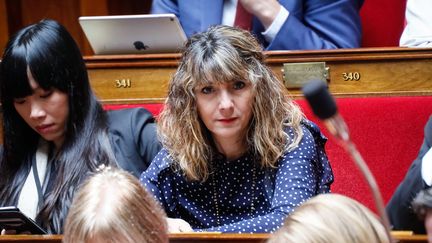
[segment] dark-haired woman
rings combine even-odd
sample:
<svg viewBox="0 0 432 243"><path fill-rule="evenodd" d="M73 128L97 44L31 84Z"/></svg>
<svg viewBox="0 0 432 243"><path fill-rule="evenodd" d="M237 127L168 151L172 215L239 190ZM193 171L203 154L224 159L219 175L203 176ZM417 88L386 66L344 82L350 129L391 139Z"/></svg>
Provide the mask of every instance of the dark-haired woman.
<svg viewBox="0 0 432 243"><path fill-rule="evenodd" d="M154 120L150 113L143 109L133 109L105 112L92 91L90 86L84 61L78 47L66 29L54 20L43 20L38 23L25 27L10 39L4 52L0 68L0 88L3 113L3 151L0 158L0 206L16 205L25 213L34 219L50 233L62 233L62 227L75 191L82 181L101 164L117 165L137 176L145 169L160 149L156 136Z"/></svg>

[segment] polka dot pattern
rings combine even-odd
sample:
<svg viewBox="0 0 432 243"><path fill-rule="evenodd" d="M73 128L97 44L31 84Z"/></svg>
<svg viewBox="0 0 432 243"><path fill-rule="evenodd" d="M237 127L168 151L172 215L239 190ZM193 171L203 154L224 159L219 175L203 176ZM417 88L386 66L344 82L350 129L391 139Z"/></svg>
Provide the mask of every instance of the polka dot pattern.
<svg viewBox="0 0 432 243"><path fill-rule="evenodd" d="M286 216L302 203L317 194L329 192L333 177L331 168L324 150L326 138L322 136L317 126L311 122L306 120L302 124L304 135L298 147L285 153L278 161L278 167L274 169L263 169L258 165L252 155L247 154L236 160L230 161L220 157L209 163L213 166L212 174L206 182L187 181L179 172L172 169L173 161L165 149L161 150L147 170L142 173L140 180L162 205L169 217L181 218L190 223L195 231L210 231L248 233L258 233L273 232L281 226ZM292 137L293 131L288 127L285 131Z"/></svg>

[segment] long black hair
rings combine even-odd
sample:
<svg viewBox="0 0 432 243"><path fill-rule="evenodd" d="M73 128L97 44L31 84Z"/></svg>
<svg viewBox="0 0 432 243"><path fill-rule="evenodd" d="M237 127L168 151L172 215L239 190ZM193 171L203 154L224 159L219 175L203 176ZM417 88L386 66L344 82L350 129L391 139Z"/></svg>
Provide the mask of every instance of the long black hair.
<svg viewBox="0 0 432 243"><path fill-rule="evenodd" d="M44 200L36 219L39 223L51 233L61 233L64 220L76 189L81 182L102 163L115 164L114 159L107 135L107 124L105 112L93 93L90 86L84 60L78 47L72 37L64 27L54 20L43 20L21 30L10 39L6 46L0 66L0 97L3 113L3 152L0 159L0 205L16 205L22 188L31 167L31 159L37 148L40 136L30 128L14 108L14 99L28 96L33 93L27 74L28 68L38 85L45 90L56 89L68 95L69 103L69 109L64 142L55 155L49 176L49 184L44 194Z"/></svg>

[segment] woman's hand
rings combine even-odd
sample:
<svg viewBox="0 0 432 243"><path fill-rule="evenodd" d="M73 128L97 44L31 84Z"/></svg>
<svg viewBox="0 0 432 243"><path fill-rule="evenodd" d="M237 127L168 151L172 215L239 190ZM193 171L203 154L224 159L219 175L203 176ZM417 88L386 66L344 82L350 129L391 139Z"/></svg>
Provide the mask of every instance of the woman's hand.
<svg viewBox="0 0 432 243"><path fill-rule="evenodd" d="M427 232L428 242L432 242L432 209L427 209L427 211L424 224L425 224L426 232Z"/></svg>
<svg viewBox="0 0 432 243"><path fill-rule="evenodd" d="M168 233L172 233L189 232L193 232L193 230L189 223L182 219L178 218L166 218L168 226Z"/></svg>
<svg viewBox="0 0 432 243"><path fill-rule="evenodd" d="M16 234L16 231L14 230L10 230L2 229L1 231L1 235L12 235Z"/></svg>
<svg viewBox="0 0 432 243"><path fill-rule="evenodd" d="M279 12L281 7L281 4L276 0L239 0L239 1L248 12L255 16L259 19L266 29L271 25Z"/></svg>
<svg viewBox="0 0 432 243"><path fill-rule="evenodd" d="M23 235L30 235L31 233L32 232L26 231L17 233L17 231L15 230L10 230L2 229L0 235L14 235L18 234Z"/></svg>

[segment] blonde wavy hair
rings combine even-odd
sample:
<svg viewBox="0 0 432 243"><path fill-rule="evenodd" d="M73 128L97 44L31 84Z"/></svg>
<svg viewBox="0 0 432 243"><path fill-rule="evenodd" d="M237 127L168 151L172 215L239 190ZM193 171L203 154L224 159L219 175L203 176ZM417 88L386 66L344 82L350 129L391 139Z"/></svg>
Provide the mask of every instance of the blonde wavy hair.
<svg viewBox="0 0 432 243"><path fill-rule="evenodd" d="M300 125L303 115L301 111L288 95L287 90L270 69L264 62L264 56L260 44L249 32L229 26L215 26L210 28L205 32L192 36L185 45L179 67L170 82L164 110L160 114L158 124L158 132L160 140L178 167L189 180L198 180L205 181L209 174L208 161L212 160L215 153L212 138L199 116L197 111L196 98L194 91L195 87L212 83L232 82L239 80L243 80L252 84L254 97L252 108L253 115L247 133L246 142L250 152L257 156L262 167L275 167L278 159L284 152L297 146L303 135ZM291 138L283 131L286 126L292 127L295 135Z"/></svg>
<svg viewBox="0 0 432 243"><path fill-rule="evenodd" d="M76 194L66 219L63 242L66 243L109 242L116 242L133 243L137 242L152 243L157 243L168 242L166 219L165 213L160 206L144 188L136 178L127 172L120 169L104 168L98 173L88 179L79 190Z"/></svg>
<svg viewBox="0 0 432 243"><path fill-rule="evenodd" d="M308 243L328 243L339 242L362 243L390 243L384 226L375 215L367 208L358 202L348 197L337 194L320 194L305 202L286 218L284 225L275 233L269 238L268 243L295 243L299 242Z"/></svg>

